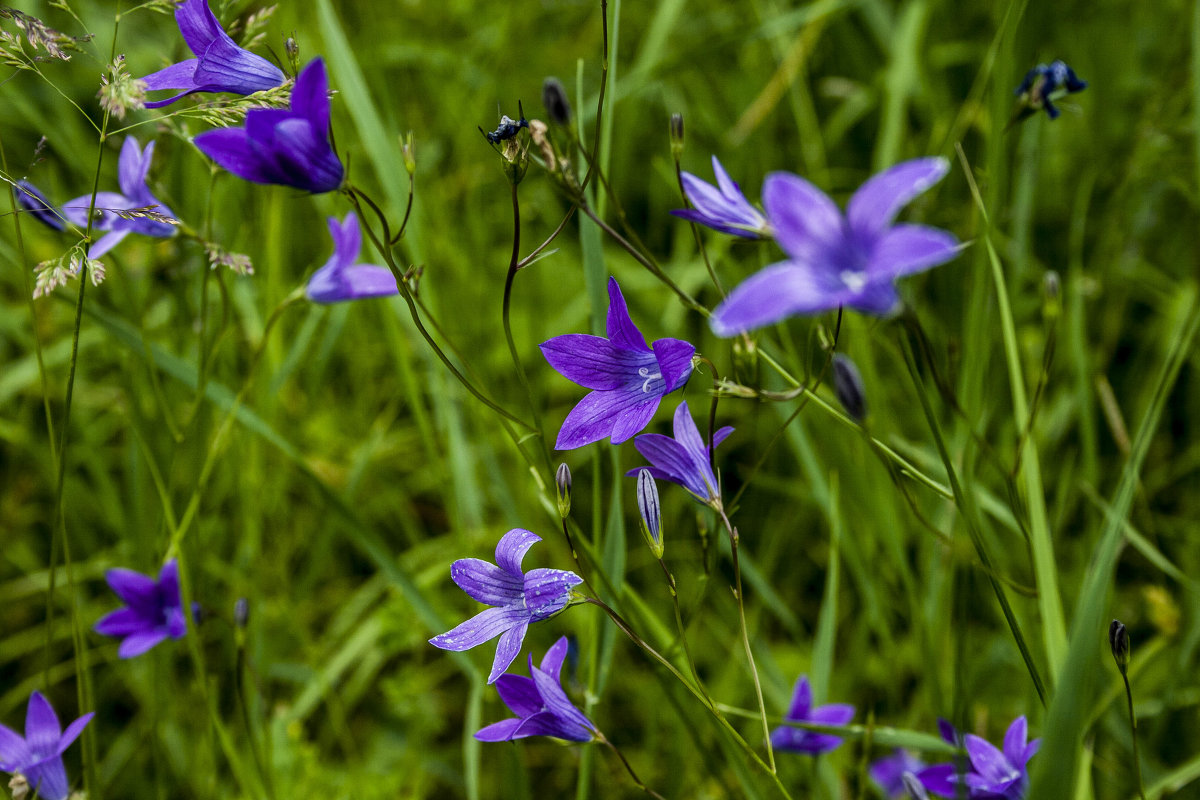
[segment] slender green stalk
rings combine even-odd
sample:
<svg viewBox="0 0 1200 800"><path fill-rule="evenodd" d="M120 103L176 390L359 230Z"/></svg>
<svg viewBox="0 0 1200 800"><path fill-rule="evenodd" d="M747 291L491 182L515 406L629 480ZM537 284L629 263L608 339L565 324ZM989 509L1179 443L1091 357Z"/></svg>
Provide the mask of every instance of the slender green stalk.
<svg viewBox="0 0 1200 800"><path fill-rule="evenodd" d="M636 785L643 790L646 794L659 800L666 800L662 795L648 787L639 777L621 751L599 731L595 731L596 739L606 746L617 756Z"/></svg>
<svg viewBox="0 0 1200 800"><path fill-rule="evenodd" d="M1133 704L1131 687L1126 669L1122 667L1120 671L1123 680L1127 702L1127 709L1129 715L1135 772L1139 795L1142 800L1146 800L1140 760L1137 730L1137 722Z"/></svg>
<svg viewBox="0 0 1200 800"><path fill-rule="evenodd" d="M658 562L665 575L672 600L677 629L681 646L696 686L700 689L710 707L715 703L709 694L700 677L687 640L686 631L679 602L676 581L663 560L659 557Z"/></svg>

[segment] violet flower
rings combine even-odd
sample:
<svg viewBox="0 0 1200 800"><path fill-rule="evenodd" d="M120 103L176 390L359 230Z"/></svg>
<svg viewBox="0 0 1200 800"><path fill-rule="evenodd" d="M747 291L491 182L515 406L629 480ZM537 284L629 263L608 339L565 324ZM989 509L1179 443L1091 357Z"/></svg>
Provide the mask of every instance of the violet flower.
<svg viewBox="0 0 1200 800"><path fill-rule="evenodd" d="M546 736L576 742L587 742L595 737L595 726L569 699L560 685L560 671L568 650L568 640L564 635L544 655L540 668L533 666L532 654L529 655L530 678L509 674L501 675L495 684L500 697L516 716L484 727L474 735L477 740L488 742L508 741L533 736Z"/></svg>
<svg viewBox="0 0 1200 800"><path fill-rule="evenodd" d="M1087 88L1088 83L1078 78L1071 67L1061 60L1056 60L1048 64L1039 64L1027 72L1022 82L1013 93L1020 98L1025 109L1017 115L1020 120L1043 108L1051 119L1059 118L1061 112L1055 107L1052 101L1068 94L1078 92Z"/></svg>
<svg viewBox="0 0 1200 800"><path fill-rule="evenodd" d="M122 658L131 658L143 654L167 638L180 639L186 634L186 618L181 602L177 561L171 558L161 568L157 581L151 577L128 569L111 569L106 574L106 582L127 605L106 615L95 624L94 630L103 635L123 638L117 654Z"/></svg>
<svg viewBox="0 0 1200 800"><path fill-rule="evenodd" d="M806 675L801 675L795 686L791 705L783 720L834 726L845 725L854 717L855 707L847 704L832 704L812 707L812 690ZM774 749L813 755L829 752L838 747L843 742L840 737L789 726L783 726L771 731L771 742Z"/></svg>
<svg viewBox="0 0 1200 800"><path fill-rule="evenodd" d="M1028 783L1027 763L1039 748L1040 738L1027 743L1027 720L1021 715L1009 727L1005 736L1002 751L981 737L969 733L962 737L971 769L963 773L954 763L941 764L926 768L917 774L919 779L928 790L942 796L951 798L958 797L961 787L965 785L968 798L1002 798L1006 800L1020 800L1024 798Z"/></svg>
<svg viewBox="0 0 1200 800"><path fill-rule="evenodd" d="M898 748L890 755L872 762L868 771L871 779L881 790L885 796L891 800L908 796L909 792L904 781L904 774L915 774L926 766L925 762L907 750Z"/></svg>
<svg viewBox="0 0 1200 800"><path fill-rule="evenodd" d="M687 342L671 338L658 339L650 348L630 318L625 301L614 277L607 282L610 302L607 318L607 338L583 334L568 334L555 337L539 345L543 354L552 367L569 380L592 390L568 414L559 432L555 447L559 450L575 449L611 436L612 444L622 443L641 431L655 414L663 396L683 386L690 376L695 348Z"/></svg>
<svg viewBox="0 0 1200 800"><path fill-rule="evenodd" d="M896 278L931 268L955 257L959 251L958 240L948 232L920 225L891 223L901 208L945 176L950 166L944 158L927 158L905 161L869 179L851 198L844 216L828 196L800 176L779 172L770 174L764 183L763 200L775 237L790 259L768 266L742 283L715 309L709 326L719 336L730 337L800 314L811 314L845 305L876 316L891 312L899 302L893 282Z"/></svg>
<svg viewBox="0 0 1200 800"><path fill-rule="evenodd" d="M651 464L649 468L638 468L628 471L626 476L635 476L645 469L655 478L673 482L688 490L699 502L711 505L720 502L719 485L710 463L711 452L706 442L701 436L685 401L678 406L674 416L674 438L659 434L642 434L635 439L635 447ZM713 450L735 429L727 426L716 431L713 436Z"/></svg>
<svg viewBox="0 0 1200 800"><path fill-rule="evenodd" d="M317 57L298 74L292 90L290 109L251 109L246 112L245 125L240 128L224 128L205 132L195 137L194 145L223 168L250 182L291 186L316 194L335 190L341 185L344 173L342 165L329 141L330 109L327 78L323 60Z"/></svg>
<svg viewBox="0 0 1200 800"><path fill-rule="evenodd" d="M465 651L501 635L487 683L495 683L519 653L529 624L547 619L565 609L571 600L572 588L582 582L582 578L570 571L542 568L522 572L521 564L526 551L542 538L527 530L517 528L509 531L501 538L495 550L496 564L473 558L455 560L451 568L451 577L460 588L475 600L491 606L453 629L429 640L435 647L452 651Z"/></svg>
<svg viewBox="0 0 1200 800"><path fill-rule="evenodd" d="M176 7L175 16L181 33L189 48L197 57L177 63L144 77L147 91L182 89L181 93L167 99L144 103L146 108L164 107L189 94L197 92L229 92L244 95L280 86L285 78L283 72L269 61L238 46L221 27L208 5L208 0L187 0Z"/></svg>
<svg viewBox="0 0 1200 800"><path fill-rule="evenodd" d="M14 192L18 206L28 212L41 223L57 231L65 231L64 218L62 211L52 205L42 192L31 183L25 180L19 180L14 185Z"/></svg>
<svg viewBox="0 0 1200 800"><path fill-rule="evenodd" d="M28 702L24 737L0 723L0 771L22 774L40 800L66 800L69 793L69 785L62 755L88 724L95 713L90 712L73 721L64 732L52 706L42 694L34 690Z"/></svg>
<svg viewBox="0 0 1200 800"><path fill-rule="evenodd" d="M732 235L754 239L770 236L770 227L763 215L748 202L738 186L729 176L714 154L712 158L713 169L717 182L716 187L685 171L681 176L686 197L694 208L673 210L670 214Z"/></svg>
<svg viewBox="0 0 1200 800"><path fill-rule="evenodd" d="M306 294L310 300L320 303L328 303L393 295L399 294L394 274L385 266L367 264L356 264L361 248L361 232L357 215L351 210L340 224L334 216L328 219L329 230L334 241L334 253L327 262L312 275L306 287Z"/></svg>
<svg viewBox="0 0 1200 800"><path fill-rule="evenodd" d="M151 193L146 181L156 142L149 142L143 150L135 137L127 136L123 144L118 163L118 181L121 192L96 192L94 204L99 219L92 223L92 230L108 231L89 247L88 258L98 259L118 244L130 233L162 238L172 237L176 231L176 225L142 216L127 218L118 215L112 210L148 209L158 215L173 219L174 213ZM68 201L63 207L64 216L71 222L82 229L86 229L88 221L88 209L93 205L91 193Z"/></svg>

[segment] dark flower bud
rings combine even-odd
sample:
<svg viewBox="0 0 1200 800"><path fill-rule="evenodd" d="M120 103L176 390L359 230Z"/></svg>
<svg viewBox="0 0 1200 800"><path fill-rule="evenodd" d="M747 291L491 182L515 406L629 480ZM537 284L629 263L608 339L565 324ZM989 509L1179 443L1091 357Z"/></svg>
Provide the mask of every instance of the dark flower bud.
<svg viewBox="0 0 1200 800"><path fill-rule="evenodd" d="M198 601L193 601L191 605L192 616L197 626L203 624L207 616L207 614L201 605Z"/></svg>
<svg viewBox="0 0 1200 800"><path fill-rule="evenodd" d="M1118 620L1114 619L1109 627L1109 639L1111 651L1119 670L1123 675L1130 660L1130 644L1126 626Z"/></svg>
<svg viewBox="0 0 1200 800"><path fill-rule="evenodd" d="M543 83L542 98L548 117L553 123L565 126L570 123L572 112L565 88L561 82L555 77L547 77Z"/></svg>
<svg viewBox="0 0 1200 800"><path fill-rule="evenodd" d="M644 538L652 553L659 559L663 558L664 546L661 533L662 523L661 510L658 490L652 475L648 469L643 469L638 472L637 481L637 500L642 523L641 527Z"/></svg>
<svg viewBox="0 0 1200 800"><path fill-rule="evenodd" d="M571 499L572 478L570 470L566 463L561 463L556 472L557 503L561 519L565 519L570 515Z"/></svg>
<svg viewBox="0 0 1200 800"><path fill-rule="evenodd" d="M234 610L234 621L237 627L244 628L248 625L249 611L249 606L247 598L241 597L236 600Z"/></svg>
<svg viewBox="0 0 1200 800"><path fill-rule="evenodd" d="M299 45L294 35L286 38L284 45L285 51L290 61L296 63L299 57Z"/></svg>
<svg viewBox="0 0 1200 800"><path fill-rule="evenodd" d="M684 123L682 114L678 113L673 113L670 118L669 123L671 150L674 158L678 159L682 153L684 142Z"/></svg>
<svg viewBox="0 0 1200 800"><path fill-rule="evenodd" d="M833 380L835 395L845 411L854 420L861 423L866 415L866 404L864 387L861 375L852 361L847 357L841 354L834 354L832 363Z"/></svg>

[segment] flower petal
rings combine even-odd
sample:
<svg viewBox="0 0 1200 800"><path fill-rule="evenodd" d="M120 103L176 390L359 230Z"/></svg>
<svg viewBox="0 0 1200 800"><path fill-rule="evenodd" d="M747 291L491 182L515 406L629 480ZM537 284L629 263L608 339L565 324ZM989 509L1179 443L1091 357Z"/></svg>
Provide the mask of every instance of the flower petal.
<svg viewBox="0 0 1200 800"><path fill-rule="evenodd" d="M46 196L32 184L24 180L19 180L13 185L18 205L29 212L42 223L56 230L63 231L65 227L63 220L63 212L51 205Z"/></svg>
<svg viewBox="0 0 1200 800"><path fill-rule="evenodd" d="M155 91L167 89L184 89L184 92L166 100L146 102L144 107L153 108L165 106L194 91L199 89L193 77L199 63L199 59L193 58L169 66L141 78L146 84L147 91Z"/></svg>
<svg viewBox="0 0 1200 800"><path fill-rule="evenodd" d="M122 607L106 615L97 621L92 628L96 633L107 636L123 637L152 627L152 623L143 615L128 607Z"/></svg>
<svg viewBox="0 0 1200 800"><path fill-rule="evenodd" d="M610 304L607 315L606 330L609 340L618 347L629 350L649 352L650 348L646 344L642 335L629 316L626 303L616 280L610 276L608 283L608 292L610 299Z"/></svg>
<svg viewBox="0 0 1200 800"><path fill-rule="evenodd" d="M569 650L569 641L566 636L562 636L545 653L540 664L540 669L553 678L557 683L560 679L560 670Z"/></svg>
<svg viewBox="0 0 1200 800"><path fill-rule="evenodd" d="M541 541L541 537L526 529L514 528L505 533L498 542L495 551L496 563L502 570L519 579L523 580L522 563L524 556L532 545Z"/></svg>
<svg viewBox="0 0 1200 800"><path fill-rule="evenodd" d="M812 690L806 675L801 675L795 685L789 710L784 718L788 720L808 720L812 702Z"/></svg>
<svg viewBox="0 0 1200 800"><path fill-rule="evenodd" d="M451 577L456 584L471 597L479 602L492 606L512 606L523 602L523 583L520 576L511 574L500 567L480 559L469 558L456 560L451 566Z"/></svg>
<svg viewBox="0 0 1200 800"><path fill-rule="evenodd" d="M474 736L478 741L489 742L511 741L514 733L524 721L518 718L510 718L486 726L475 733Z"/></svg>
<svg viewBox="0 0 1200 800"><path fill-rule="evenodd" d="M275 125L274 154L283 179L278 182L317 194L335 190L341 185L344 174L343 166L330 146L326 132L313 126L306 119L292 118Z"/></svg>
<svg viewBox="0 0 1200 800"><path fill-rule="evenodd" d="M59 739L57 751L60 756L70 746L86 727L95 715L95 712L89 712L72 722L67 728Z"/></svg>
<svg viewBox="0 0 1200 800"><path fill-rule="evenodd" d="M519 655L528 626L528 619L526 618L508 630L500 637L492 666L487 682L491 684L496 682L505 672L515 658Z"/></svg>
<svg viewBox="0 0 1200 800"><path fill-rule="evenodd" d="M225 91L245 95L279 86L286 78L280 69L265 59L236 45L228 35L221 31L219 37L204 51L194 75L195 82L205 91Z"/></svg>
<svg viewBox="0 0 1200 800"><path fill-rule="evenodd" d="M640 402L629 407L615 419L611 433L611 441L614 445L623 443L642 431L653 417L662 399L655 394Z"/></svg>
<svg viewBox="0 0 1200 800"><path fill-rule="evenodd" d="M836 308L854 296L840 281L831 280L831 276L793 262L781 262L765 268L742 283L716 308L709 322L713 332L722 337L727 338L774 323L795 314L809 314Z"/></svg>
<svg viewBox="0 0 1200 800"><path fill-rule="evenodd" d="M203 132L195 137L192 142L203 153L224 169L245 180L258 183L270 183L277 182L277 172L274 165L249 138L245 129L239 128L225 128Z"/></svg>
<svg viewBox="0 0 1200 800"><path fill-rule="evenodd" d="M962 775L953 763L946 763L931 766L917 772L917 779L930 791L946 797L952 798L956 796Z"/></svg>
<svg viewBox="0 0 1200 800"><path fill-rule="evenodd" d="M134 571L117 567L106 572L105 577L108 584L115 594L131 608L148 616L155 614L159 607L159 591L157 582L153 578Z"/></svg>
<svg viewBox="0 0 1200 800"><path fill-rule="evenodd" d="M695 354L695 347L688 342L672 338L665 338L654 341L652 347L658 366L658 370L665 384L663 394L669 393L683 386L690 377L692 370L692 360Z"/></svg>
<svg viewBox="0 0 1200 800"><path fill-rule="evenodd" d="M987 784L996 784L1012 780L1019 776L1014 775L1015 769L1007 760L1001 751L985 739L972 734L965 734L964 739L964 745L971 762L974 772Z"/></svg>
<svg viewBox="0 0 1200 800"><path fill-rule="evenodd" d="M499 677L494 685L501 698L510 710L520 717L527 717L542 710L543 705L541 697L538 693L534 682L531 678L510 674L506 674Z"/></svg>
<svg viewBox="0 0 1200 800"><path fill-rule="evenodd" d="M499 607L486 609L447 632L431 638L429 643L443 650L456 651L465 651L490 640L528 619L528 612L522 608Z"/></svg>
<svg viewBox="0 0 1200 800"><path fill-rule="evenodd" d="M568 380L592 390L614 390L624 388L634 381L640 381L638 370L645 367L649 371L656 364L654 356L648 352L634 351L614 344L603 337L581 334L568 334L555 337L541 344L540 348L548 363Z"/></svg>
<svg viewBox="0 0 1200 800"><path fill-rule="evenodd" d="M956 237L943 230L919 225L903 224L891 227L875 245L866 269L872 280L885 278L889 279L922 271L949 261L957 257L963 248Z"/></svg>
<svg viewBox="0 0 1200 800"><path fill-rule="evenodd" d="M6 726L0 724L0 771L11 772L18 772L33 761L33 755L24 738Z"/></svg>
<svg viewBox="0 0 1200 800"><path fill-rule="evenodd" d="M162 565L158 578L158 586L162 603L166 606L181 606L181 598L178 571L178 563L176 559L170 559Z"/></svg>
<svg viewBox="0 0 1200 800"><path fill-rule="evenodd" d="M552 735L574 741L589 741L595 727L581 711L572 704L556 679L538 669L532 669L533 680L548 712L558 720L560 732Z"/></svg>
<svg viewBox="0 0 1200 800"><path fill-rule="evenodd" d="M123 659L132 658L143 654L168 638L168 631L162 628L155 628L149 630L132 633L124 639L118 649L118 656Z"/></svg>
<svg viewBox="0 0 1200 800"><path fill-rule="evenodd" d="M31 695L28 703L25 730L25 740L35 757L44 757L57 751L57 745L62 733L61 725L53 708L49 702L40 692L35 690Z"/></svg>
<svg viewBox="0 0 1200 800"><path fill-rule="evenodd" d="M208 0L187 0L175 8L175 17L182 36L189 47L195 55L200 56L218 36L223 32L218 21L208 5Z"/></svg>
<svg viewBox="0 0 1200 800"><path fill-rule="evenodd" d="M36 791L36 796L42 800L67 800L69 793L69 784L62 758L58 756L53 756L28 767L24 774L30 787Z"/></svg>
<svg viewBox="0 0 1200 800"><path fill-rule="evenodd" d="M328 81L323 59L319 57L309 62L298 74L291 93L290 107L292 111L306 119L318 135L325 136L328 132L330 121L330 105L328 93Z"/></svg>
<svg viewBox="0 0 1200 800"><path fill-rule="evenodd" d="M763 187L763 202L777 241L784 251L793 259L811 267L820 268L828 259L828 254L841 248L845 234L842 214L830 198L810 182L791 173L778 172L767 175Z"/></svg>
<svg viewBox="0 0 1200 800"><path fill-rule="evenodd" d="M351 300L357 300L398 295L399 291L395 278L389 268L376 265L361 264L340 269L332 268L324 268L315 272L306 287L306 294L312 302L327 303Z"/></svg>
<svg viewBox="0 0 1200 800"><path fill-rule="evenodd" d="M855 716L855 706L848 704L828 704L820 706L811 709L808 716L808 721L834 726L847 725Z"/></svg>
<svg viewBox="0 0 1200 800"><path fill-rule="evenodd" d="M654 477L671 481L681 486L701 498L708 498L708 491L701 477L697 474L690 456L686 449L672 438L658 434L645 434L635 438L635 447L651 464L651 473ZM633 469L626 475L636 475L638 469Z"/></svg>
<svg viewBox="0 0 1200 800"><path fill-rule="evenodd" d="M1021 715L1012 722L1006 732L1003 744L1003 752L1008 761L1019 768L1023 765L1020 762L1025 750L1028 732L1026 716Z"/></svg>
<svg viewBox="0 0 1200 800"><path fill-rule="evenodd" d="M571 571L548 568L537 568L526 573L524 581L524 606L528 611L532 621L542 621L562 611L569 604L572 588L582 583L582 578Z"/></svg>
<svg viewBox="0 0 1200 800"><path fill-rule="evenodd" d="M633 413L648 421L643 404L653 402L656 409L660 397L649 398L639 390L632 392L618 389L610 391L594 390L587 395L568 413L559 432L555 446L558 451L578 448L613 435L615 427L622 415Z"/></svg>
<svg viewBox="0 0 1200 800"><path fill-rule="evenodd" d="M949 162L940 156L905 161L871 177L854 193L847 206L847 218L850 225L858 236L870 239L883 233L891 223L900 209L941 180L949 170Z"/></svg>
<svg viewBox="0 0 1200 800"><path fill-rule="evenodd" d="M134 197L144 190L147 176L151 161L155 143L150 141L143 153L137 140L132 136L127 136L123 144L118 164L118 183L123 193L128 197Z"/></svg>

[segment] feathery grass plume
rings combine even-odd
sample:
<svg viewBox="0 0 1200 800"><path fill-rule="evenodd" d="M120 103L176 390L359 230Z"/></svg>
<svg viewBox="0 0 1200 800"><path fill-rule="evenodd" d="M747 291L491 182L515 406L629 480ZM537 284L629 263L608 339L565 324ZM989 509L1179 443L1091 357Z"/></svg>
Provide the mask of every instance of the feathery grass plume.
<svg viewBox="0 0 1200 800"><path fill-rule="evenodd" d="M124 119L128 111L143 109L147 85L144 80L134 78L128 73L124 54L118 54L112 63L107 66L107 74L101 77L101 87L98 93L101 107L120 120Z"/></svg>
<svg viewBox="0 0 1200 800"><path fill-rule="evenodd" d="M211 268L226 267L236 274L246 276L254 274L254 268L250 257L245 254L228 251L214 242L204 241L203 246Z"/></svg>
<svg viewBox="0 0 1200 800"><path fill-rule="evenodd" d="M36 299L47 296L57 288L66 285L69 280L77 277L86 263L90 283L94 286L102 285L106 277L106 268L102 261L87 257L78 247L57 258L41 262L34 269L35 283L32 297Z"/></svg>
<svg viewBox="0 0 1200 800"><path fill-rule="evenodd" d="M51 58L67 61L72 57L65 50L79 50L78 44L90 40L91 36L78 38L69 36L49 26L37 18L13 8L5 6L0 8L0 19L9 19L24 35L30 46L36 50L40 46ZM3 42L12 47L16 47L20 57L13 52L4 52L5 62L13 66L28 66L28 60L39 61L44 59L36 55L28 56L21 48L19 39L10 34L3 37ZM15 58L19 63L9 63L9 57Z"/></svg>
<svg viewBox="0 0 1200 800"><path fill-rule="evenodd" d="M207 124L218 128L235 127L243 124L248 113L256 109L273 109L288 108L294 83L292 79L288 79L282 85L244 96L226 97L198 104L192 109L182 112L186 116L195 116Z"/></svg>

